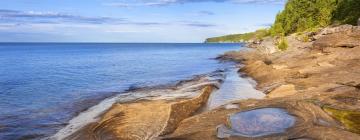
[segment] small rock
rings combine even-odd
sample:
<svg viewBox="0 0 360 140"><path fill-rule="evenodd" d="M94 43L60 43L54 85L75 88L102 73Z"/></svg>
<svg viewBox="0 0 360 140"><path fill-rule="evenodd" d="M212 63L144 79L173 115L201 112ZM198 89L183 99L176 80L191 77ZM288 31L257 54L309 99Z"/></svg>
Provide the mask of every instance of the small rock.
<svg viewBox="0 0 360 140"><path fill-rule="evenodd" d="M283 97L286 96L293 95L297 92L294 85L290 84L286 85L282 85L269 93L267 96L269 98Z"/></svg>

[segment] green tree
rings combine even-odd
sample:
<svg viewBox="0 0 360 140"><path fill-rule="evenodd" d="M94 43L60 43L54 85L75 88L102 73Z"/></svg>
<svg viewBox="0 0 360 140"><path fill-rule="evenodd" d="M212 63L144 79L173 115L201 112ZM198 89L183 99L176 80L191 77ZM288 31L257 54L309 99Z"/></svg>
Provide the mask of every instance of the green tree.
<svg viewBox="0 0 360 140"><path fill-rule="evenodd" d="M360 0L288 0L283 11L280 12L276 17L275 23L273 25L270 30L272 35L282 36L297 32L301 32L327 26L333 24L351 24L356 25L357 21L360 16Z"/></svg>

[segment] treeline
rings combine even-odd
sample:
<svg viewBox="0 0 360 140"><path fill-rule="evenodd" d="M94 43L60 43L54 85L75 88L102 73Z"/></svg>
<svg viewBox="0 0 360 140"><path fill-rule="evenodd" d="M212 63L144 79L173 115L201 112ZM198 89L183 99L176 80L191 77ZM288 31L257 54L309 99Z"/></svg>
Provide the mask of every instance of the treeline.
<svg viewBox="0 0 360 140"><path fill-rule="evenodd" d="M245 42L247 41L260 39L266 36L269 36L270 34L269 30L267 29L260 29L254 32L247 33L241 34L235 34L222 36L218 37L210 38L206 39L206 43L224 42Z"/></svg>
<svg viewBox="0 0 360 140"><path fill-rule="evenodd" d="M360 16L360 0L288 0L284 10L277 14L275 22L270 29L271 35L286 35L297 32L310 31L319 28L324 27L335 24L351 24L356 25L358 20Z"/></svg>
<svg viewBox="0 0 360 140"><path fill-rule="evenodd" d="M360 17L360 0L288 0L283 11L279 12L276 17L274 24L268 30L264 29L254 32L250 33L229 35L218 37L210 38L205 41L208 42L240 42L247 41L264 37L267 35L276 36L285 36L294 33L308 31L314 31L321 28L331 25L349 24L356 25L358 20Z"/></svg>

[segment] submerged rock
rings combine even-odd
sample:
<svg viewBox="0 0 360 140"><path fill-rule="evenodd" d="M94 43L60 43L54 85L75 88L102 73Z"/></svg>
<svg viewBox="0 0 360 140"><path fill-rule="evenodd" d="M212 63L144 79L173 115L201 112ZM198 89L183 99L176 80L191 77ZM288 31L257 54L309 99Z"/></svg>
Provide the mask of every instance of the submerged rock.
<svg viewBox="0 0 360 140"><path fill-rule="evenodd" d="M220 138L227 138L232 136L253 137L257 137L269 135L278 133L282 133L295 124L295 117L288 114L285 110L277 108L261 108L263 109L258 109L237 113L230 116L228 121L230 128L229 128L224 125L220 125L217 130L217 136Z"/></svg>

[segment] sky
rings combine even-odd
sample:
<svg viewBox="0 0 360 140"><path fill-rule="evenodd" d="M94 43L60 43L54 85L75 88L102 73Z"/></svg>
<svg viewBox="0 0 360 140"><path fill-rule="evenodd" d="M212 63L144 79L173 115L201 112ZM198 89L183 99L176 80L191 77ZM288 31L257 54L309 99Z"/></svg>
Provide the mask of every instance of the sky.
<svg viewBox="0 0 360 140"><path fill-rule="evenodd" d="M271 26L277 13L283 9L285 0L0 0L0 42L181 42L203 42L206 38L223 35L249 32L254 30Z"/></svg>

